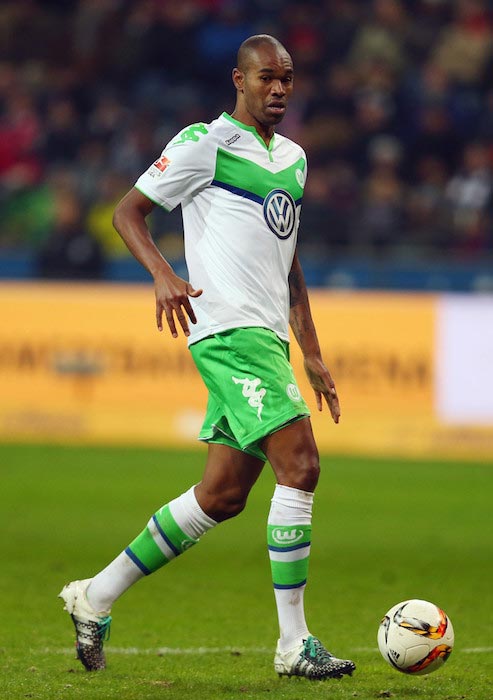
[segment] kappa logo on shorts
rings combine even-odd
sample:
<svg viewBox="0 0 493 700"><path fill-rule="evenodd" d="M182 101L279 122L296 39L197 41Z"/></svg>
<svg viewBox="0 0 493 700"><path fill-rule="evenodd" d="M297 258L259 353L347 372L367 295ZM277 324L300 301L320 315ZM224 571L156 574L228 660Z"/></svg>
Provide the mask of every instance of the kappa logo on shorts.
<svg viewBox="0 0 493 700"><path fill-rule="evenodd" d="M240 379L233 376L231 378L234 383L243 385L242 394L245 398L248 398L248 404L253 408L257 409L257 417L260 422L261 420L261 414L264 407L262 401L266 393L266 388L257 389L261 383L261 381L258 377L251 380L247 378Z"/></svg>

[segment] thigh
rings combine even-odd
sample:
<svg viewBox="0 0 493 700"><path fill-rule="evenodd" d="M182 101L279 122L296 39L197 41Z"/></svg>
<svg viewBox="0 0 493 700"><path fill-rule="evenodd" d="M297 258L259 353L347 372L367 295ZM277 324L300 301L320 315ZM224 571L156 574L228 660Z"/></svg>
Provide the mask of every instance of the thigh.
<svg viewBox="0 0 493 700"><path fill-rule="evenodd" d="M216 508L218 501L231 499L242 503L246 502L249 493L259 476L264 466L264 461L260 459L235 448L222 444L211 443L208 447L208 457L202 478L195 490L195 494L200 505L205 512L210 512Z"/></svg>
<svg viewBox="0 0 493 700"><path fill-rule="evenodd" d="M317 484L319 473L319 456L313 433L310 419L305 417L284 427L268 436L262 441L261 446L267 457L273 469L278 483L308 491L313 491Z"/></svg>

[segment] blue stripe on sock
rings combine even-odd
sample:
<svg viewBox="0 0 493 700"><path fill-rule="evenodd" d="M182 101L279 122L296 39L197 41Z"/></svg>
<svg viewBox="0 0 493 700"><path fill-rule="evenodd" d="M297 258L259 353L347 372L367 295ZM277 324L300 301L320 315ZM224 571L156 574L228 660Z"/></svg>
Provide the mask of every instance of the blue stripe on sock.
<svg viewBox="0 0 493 700"><path fill-rule="evenodd" d="M180 552L170 540L166 535L160 525L156 517L156 515L153 515L152 518L154 522L159 533L166 543L174 553L176 557L177 556L181 553Z"/></svg>
<svg viewBox="0 0 493 700"><path fill-rule="evenodd" d="M151 574L152 573L138 558L132 551L128 546L125 550L125 553L135 564L146 576Z"/></svg>
<svg viewBox="0 0 493 700"><path fill-rule="evenodd" d="M305 547L309 547L311 544L311 542L305 542L303 543L290 546L283 546L279 547L268 545L268 549L271 551L282 552L288 552L293 551L304 548Z"/></svg>
<svg viewBox="0 0 493 700"><path fill-rule="evenodd" d="M295 589L303 586L307 583L307 579L306 579L301 582L296 584L285 584L287 585L279 584L273 584L274 588L283 590L288 589Z"/></svg>

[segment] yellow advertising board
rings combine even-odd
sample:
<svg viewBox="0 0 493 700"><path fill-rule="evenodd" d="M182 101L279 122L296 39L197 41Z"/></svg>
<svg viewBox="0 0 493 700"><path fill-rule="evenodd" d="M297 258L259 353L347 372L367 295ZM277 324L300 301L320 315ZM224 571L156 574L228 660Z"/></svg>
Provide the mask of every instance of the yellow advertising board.
<svg viewBox="0 0 493 700"><path fill-rule="evenodd" d="M0 286L1 327L0 332L0 429L3 439L53 439L104 442L182 444L190 439L190 423L197 427L207 395L182 339L174 341L164 333L159 334L155 327L153 289L149 286L88 285L78 284L14 285Z"/></svg>
<svg viewBox="0 0 493 700"><path fill-rule="evenodd" d="M333 427L325 414L320 414L314 409L312 414L315 433L320 447L337 451L406 453L423 451L426 447L426 433L433 416L433 361L434 311L433 298L429 296L311 292L311 304L323 355L336 383L342 411L340 423ZM292 343L292 361L305 394L309 396L310 390L303 377L302 356Z"/></svg>
<svg viewBox="0 0 493 700"><path fill-rule="evenodd" d="M39 284L3 283L0 287L0 438L4 441L62 441L186 446L194 446L206 405L207 393L193 364L183 336L175 340L165 331L159 333L155 327L152 285ZM301 389L312 410L314 430L321 451L373 454L450 455L493 458L493 427L489 426L463 428L441 424L434 413L436 300L432 295L337 293L312 291L311 303L324 356L335 380L342 405L342 421L335 427L326 411L318 414L311 390L305 378L299 349L292 343L292 360Z"/></svg>

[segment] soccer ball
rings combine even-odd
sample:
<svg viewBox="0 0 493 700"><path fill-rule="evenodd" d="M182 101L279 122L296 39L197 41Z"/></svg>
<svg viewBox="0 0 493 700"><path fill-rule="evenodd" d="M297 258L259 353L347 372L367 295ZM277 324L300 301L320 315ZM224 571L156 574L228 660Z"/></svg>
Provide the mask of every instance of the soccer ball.
<svg viewBox="0 0 493 700"><path fill-rule="evenodd" d="M388 611L381 621L377 636L379 649L384 659L394 668L404 673L419 675L427 674L441 667L448 658L452 650L454 642L454 634L451 622L444 611L431 602L417 599L411 599L397 604Z"/></svg>

